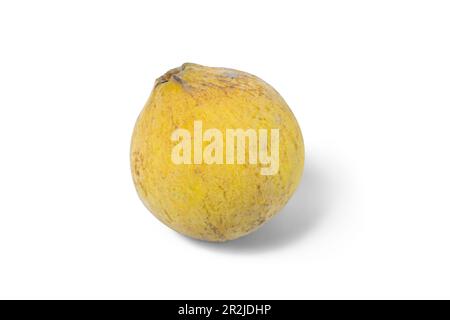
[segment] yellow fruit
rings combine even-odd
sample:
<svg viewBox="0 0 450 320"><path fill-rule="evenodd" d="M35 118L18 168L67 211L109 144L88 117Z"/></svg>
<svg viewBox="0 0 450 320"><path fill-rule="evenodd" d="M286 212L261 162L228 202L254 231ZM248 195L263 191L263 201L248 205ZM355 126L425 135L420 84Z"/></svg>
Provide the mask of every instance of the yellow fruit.
<svg viewBox="0 0 450 320"><path fill-rule="evenodd" d="M293 114L284 100L272 87L257 77L237 70L222 68L214 68L188 63L171 70L157 80L150 96L138 119L133 133L131 149L131 163L133 179L139 195L146 206L158 219L171 228L187 236L208 241L224 241L238 238L255 230L280 210L286 203L298 185L304 167L304 147L300 128ZM231 134L238 129L245 133L244 140ZM273 156L269 164L267 155ZM276 159L279 154L277 166Z"/></svg>

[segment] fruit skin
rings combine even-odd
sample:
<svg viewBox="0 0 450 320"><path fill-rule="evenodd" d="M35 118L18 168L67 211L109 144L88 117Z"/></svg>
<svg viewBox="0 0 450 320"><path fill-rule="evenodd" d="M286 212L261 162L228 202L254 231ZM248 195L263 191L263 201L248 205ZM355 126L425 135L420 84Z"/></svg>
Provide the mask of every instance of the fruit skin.
<svg viewBox="0 0 450 320"><path fill-rule="evenodd" d="M148 209L162 222L176 231L193 238L210 241L225 241L238 238L255 230L279 211L293 194L300 180L304 165L304 145L300 128L293 114L284 100L270 85L253 75L233 69L208 67L188 63L171 70L157 80L150 96L136 123L131 143L131 165L133 180L140 198ZM202 120L204 129L217 128L224 132L228 128L258 129L263 128L279 128L279 169L276 175L261 175L260 170L264 165L259 164L174 164L171 159L172 149L176 143L169 138L176 128L184 128L193 133L194 120Z"/></svg>

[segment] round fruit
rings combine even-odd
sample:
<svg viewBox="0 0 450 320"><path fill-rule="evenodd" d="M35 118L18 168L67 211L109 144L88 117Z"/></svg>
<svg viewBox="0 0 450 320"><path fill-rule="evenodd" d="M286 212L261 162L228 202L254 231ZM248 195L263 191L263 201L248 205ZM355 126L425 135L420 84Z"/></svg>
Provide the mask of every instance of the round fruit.
<svg viewBox="0 0 450 320"><path fill-rule="evenodd" d="M272 87L257 77L247 73L227 68L212 68L189 63L168 72L156 81L152 92L135 125L131 148L131 163L133 179L139 195L146 206L158 219L171 228L187 236L208 241L223 241L235 239L254 231L282 208L294 192L299 182L304 167L304 147L300 128L293 114L284 100Z"/></svg>

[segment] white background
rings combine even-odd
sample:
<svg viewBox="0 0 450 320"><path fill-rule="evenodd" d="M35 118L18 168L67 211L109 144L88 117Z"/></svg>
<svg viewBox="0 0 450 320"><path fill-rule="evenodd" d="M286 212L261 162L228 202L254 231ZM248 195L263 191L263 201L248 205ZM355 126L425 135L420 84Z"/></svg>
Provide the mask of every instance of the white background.
<svg viewBox="0 0 450 320"><path fill-rule="evenodd" d="M225 1L1 1L0 11L0 298L440 298L450 298L450 125L450 3L446 1ZM227 244L210 244L184 238L162 225L145 209L134 190L129 167L129 147L133 125L152 88L154 79L184 62L236 68L258 75L276 88L291 106L302 128L306 147L306 168L301 186L282 213L253 235Z"/></svg>

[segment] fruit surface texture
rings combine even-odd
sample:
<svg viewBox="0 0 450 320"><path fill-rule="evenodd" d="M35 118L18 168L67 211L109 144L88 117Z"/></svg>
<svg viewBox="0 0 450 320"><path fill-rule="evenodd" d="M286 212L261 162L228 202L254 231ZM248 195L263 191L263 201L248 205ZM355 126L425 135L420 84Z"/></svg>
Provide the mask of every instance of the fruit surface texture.
<svg viewBox="0 0 450 320"><path fill-rule="evenodd" d="M233 69L208 67L188 63L171 70L156 80L152 93L139 116L134 129L131 146L131 167L134 184L141 199L147 208L162 222L179 233L198 239L217 242L236 239L255 230L282 209L298 186L304 168L304 145L300 128L293 114L279 93L258 77ZM244 139L227 134L238 129L244 134ZM174 156L180 155L181 160L174 160ZM184 137L184 148L179 147ZM207 160L208 155L213 156L213 160ZM271 156L271 164L267 160L267 156Z"/></svg>

